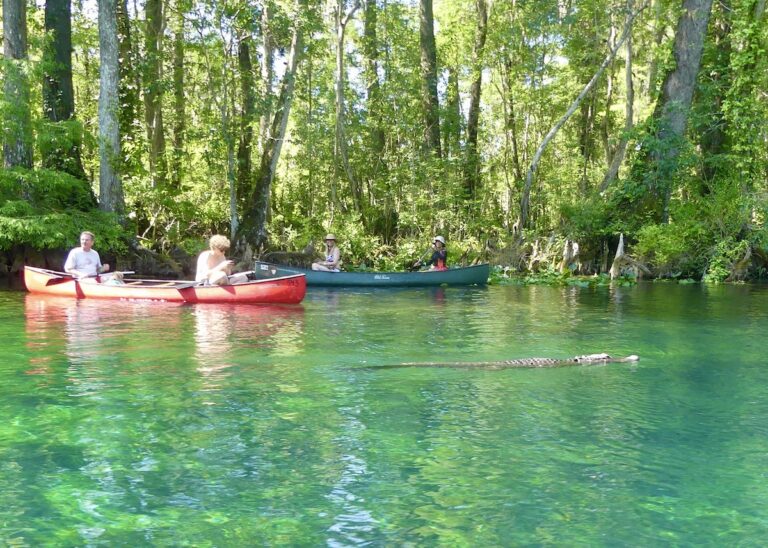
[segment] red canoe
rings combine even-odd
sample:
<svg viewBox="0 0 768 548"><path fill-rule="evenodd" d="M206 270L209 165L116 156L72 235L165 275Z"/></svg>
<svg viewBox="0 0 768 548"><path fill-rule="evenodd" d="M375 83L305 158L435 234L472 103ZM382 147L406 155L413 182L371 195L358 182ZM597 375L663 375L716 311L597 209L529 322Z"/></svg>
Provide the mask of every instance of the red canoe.
<svg viewBox="0 0 768 548"><path fill-rule="evenodd" d="M286 276L280 278L259 280L228 286L199 286L189 281L176 281L133 279L126 279L124 285L112 285L100 282L98 278L75 279L66 273L26 266L24 270L24 280L27 290L32 293L79 298L90 298L143 301L204 303L267 303L296 304L302 301L306 292L306 279L303 274Z"/></svg>

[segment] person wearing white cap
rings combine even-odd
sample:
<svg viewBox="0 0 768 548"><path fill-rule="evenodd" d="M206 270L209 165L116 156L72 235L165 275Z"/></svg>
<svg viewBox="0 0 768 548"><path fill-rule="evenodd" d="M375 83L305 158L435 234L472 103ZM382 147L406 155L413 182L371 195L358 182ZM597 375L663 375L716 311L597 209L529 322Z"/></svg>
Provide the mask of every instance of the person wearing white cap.
<svg viewBox="0 0 768 548"><path fill-rule="evenodd" d="M447 250L445 246L446 244L445 240L443 236L436 236L433 241L434 251L429 261L422 263L421 261L417 261L416 266L431 266L430 270L447 270Z"/></svg>
<svg viewBox="0 0 768 548"><path fill-rule="evenodd" d="M340 253L339 249L336 245L336 238L334 234L330 233L326 235L325 240L326 252L324 261L317 261L312 264L312 270L319 271L340 272Z"/></svg>

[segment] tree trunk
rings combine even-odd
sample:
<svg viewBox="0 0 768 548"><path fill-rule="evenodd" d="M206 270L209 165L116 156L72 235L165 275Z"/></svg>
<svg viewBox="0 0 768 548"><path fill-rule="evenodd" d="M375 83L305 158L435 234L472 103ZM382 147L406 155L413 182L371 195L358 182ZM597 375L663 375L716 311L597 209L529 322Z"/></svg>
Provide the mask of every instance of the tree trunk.
<svg viewBox="0 0 768 548"><path fill-rule="evenodd" d="M755 123L764 119L766 80L767 71L764 51L767 40L765 36L766 22L766 0L756 0L750 7L750 17L746 22L746 28L738 27L739 48L735 49L731 58L733 75L738 75L731 81L727 93L730 108L728 114L728 134L730 151L738 150L741 178L740 188L746 192L753 191L760 181L768 181L768 164L765 160L766 155L765 124ZM754 205L753 214L756 218L760 216L759 207ZM756 247L753 251L757 254L760 248Z"/></svg>
<svg viewBox="0 0 768 548"><path fill-rule="evenodd" d="M345 132L345 106L344 85L345 81L344 62L344 41L346 27L354 13L360 5L356 0L348 13L344 14L345 0L337 0L335 15L336 31L336 63L335 86L335 108L336 112L335 139L337 156L337 162L341 163L342 168L349 182L355 211L360 214L362 205L362 190L358 179L350 166L348 148Z"/></svg>
<svg viewBox="0 0 768 548"><path fill-rule="evenodd" d="M614 148L611 142L610 136L613 118L613 107L615 86L614 82L615 78L615 60L610 63L606 76L606 84L605 103L603 106L603 112L602 121L600 125L600 134L606 163L610 163L614 153ZM611 36L609 42L612 50L615 46L615 41L618 30L614 24L611 17ZM586 172L586 163L584 178L585 182L588 180ZM631 34L627 39L627 41L631 40Z"/></svg>
<svg viewBox="0 0 768 548"><path fill-rule="evenodd" d="M185 80L184 75L185 67L184 63L185 45L184 31L185 21L184 3L177 0L174 18L174 26L173 79L174 114L173 133L173 149L171 173L172 186L176 189L180 189L183 178L183 165L186 125L186 101L184 91Z"/></svg>
<svg viewBox="0 0 768 548"><path fill-rule="evenodd" d="M621 165L625 157L630 133L632 131L634 123L633 119L634 115L633 107L634 101L634 89L632 71L633 50L632 47L632 37L631 34L627 37L626 44L625 75L626 98L625 107L625 126L619 143L611 158L610 164L601 184L599 190L602 194L617 177ZM627 0L627 8L631 13L634 0Z"/></svg>
<svg viewBox="0 0 768 548"><path fill-rule="evenodd" d="M261 15L262 47L262 54L261 75L263 87L263 104L260 122L259 141L259 146L262 153L268 145L272 114L273 92L274 68L274 51L275 47L271 27L271 11L269 2L264 2Z"/></svg>
<svg viewBox="0 0 768 548"><path fill-rule="evenodd" d="M6 117L3 121L3 147L5 167L32 167L32 133L30 109L30 86L26 75L28 56L26 12L26 2L22 0L3 0L2 7L4 43L4 92L6 105Z"/></svg>
<svg viewBox="0 0 768 548"><path fill-rule="evenodd" d="M459 87L459 72L456 66L447 66L446 112L444 117L442 130L443 146L442 150L444 158L449 158L460 155L460 148L462 124L461 103L461 97Z"/></svg>
<svg viewBox="0 0 768 548"><path fill-rule="evenodd" d="M295 83L295 79L302 48L303 37L301 27L296 27L293 32L291 47L280 93L270 129L271 138L267 143L262 153L260 166L255 183L253 191L248 198L247 203L248 208L243 215L243 221L238 238L238 252L248 256L250 249L262 249L267 241L267 223L270 206L270 198L271 188L280 154L291 108Z"/></svg>
<svg viewBox="0 0 768 548"><path fill-rule="evenodd" d="M654 50L658 52L665 37L665 26L662 20L662 4L663 0L652 0L653 4L654 20L653 30L654 40ZM658 82L659 58L659 54L653 54L649 64L647 89L648 95L651 99L656 99L658 92Z"/></svg>
<svg viewBox="0 0 768 548"><path fill-rule="evenodd" d="M702 122L702 126L699 130L700 136L700 142L703 154L702 183L700 189L703 195L709 193L710 185L717 177L721 169L722 155L726 149L726 139L729 132L729 119L723 109L724 103L727 98L728 88L732 85L733 77L731 70L731 60L732 46L731 35L732 25L731 20L732 8L730 0L721 0L719 4L720 8L717 14L713 14L713 30L710 39L714 43L715 59L712 65L707 71L710 87L715 91L706 98L708 106L709 116Z"/></svg>
<svg viewBox="0 0 768 548"><path fill-rule="evenodd" d="M424 137L425 149L437 157L441 157L441 149L439 115L439 104L437 90L437 53L434 32L434 22L432 0L420 0L420 40L421 62L421 79L422 83L421 100L424 119Z"/></svg>
<svg viewBox="0 0 768 548"><path fill-rule="evenodd" d="M153 185L162 185L165 181L166 174L165 151L165 142L162 111L163 80L162 59L162 44L164 25L162 0L147 0L145 7L146 21L145 41L146 55L145 63L146 67L144 88L145 118L149 155L150 175Z"/></svg>
<svg viewBox="0 0 768 548"><path fill-rule="evenodd" d="M66 172L85 181L85 175L80 156L80 150L82 139L79 131L74 131L75 128L57 127L59 122L66 122L74 118L74 96L72 79L71 0L46 0L44 22L47 37L44 46L43 109L45 117L52 122L51 129L54 133L49 143L41 149L43 165L47 168Z"/></svg>
<svg viewBox="0 0 768 548"><path fill-rule="evenodd" d="M622 270L627 267L631 267L638 278L643 274L650 276L654 274L644 265L626 254L624 250L624 244L623 233L621 233L619 242L616 253L609 272L611 280L613 280L621 276Z"/></svg>
<svg viewBox="0 0 768 548"><path fill-rule="evenodd" d="M98 17L100 60L100 88L98 105L99 123L100 183L100 208L105 211L114 212L121 216L125 210L122 186L119 176L120 156L120 141L118 111L118 88L119 84L117 10L117 0L98 0Z"/></svg>
<svg viewBox="0 0 768 548"><path fill-rule="evenodd" d="M590 81L580 93L566 112L550 130L539 146L529 167L520 203L520 217L518 225L520 232L527 227L530 203L530 193L535 173L544 150L559 130L576 110L581 102L594 86L606 68L611 62L631 31L633 21L648 5L646 0L637 11L628 13L621 36L615 48L610 51Z"/></svg>
<svg viewBox="0 0 768 548"><path fill-rule="evenodd" d="M476 0L477 14L477 25L473 53L473 79L470 92L470 103L467 126L467 137L464 182L467 195L470 199L474 199L480 184L480 170L478 150L478 132L482 83L483 61L483 52L487 35L487 9L485 0Z"/></svg>
<svg viewBox="0 0 768 548"><path fill-rule="evenodd" d="M240 118L240 135L237 153L236 186L238 195L245 195L252 187L252 170L251 153L253 137L253 124L256 118L256 100L254 90L253 66L251 60L251 39L248 35L240 39L238 51L238 65L240 74L241 94L243 103Z"/></svg>
<svg viewBox="0 0 768 548"><path fill-rule="evenodd" d="M586 193L587 183L587 175L588 167L591 162L594 145L594 126L596 113L595 104L595 93L590 93L588 100L582 102L579 111L579 150L581 158L581 173L579 179L579 191L582 195Z"/></svg>
<svg viewBox="0 0 768 548"><path fill-rule="evenodd" d="M131 35L131 24L128 12L127 0L117 0L117 19L119 42L119 130L123 143L124 163L139 163L138 158L136 128L140 127L139 120L140 80L137 68L137 57Z"/></svg>
<svg viewBox="0 0 768 548"><path fill-rule="evenodd" d="M222 67L221 80L223 84L223 98L221 102L221 111L224 140L226 145L227 157L227 178L229 189L230 221L230 236L232 239L236 238L239 228L237 175L236 174L235 144L234 123L232 119L235 112L235 94L229 92L230 87L229 82L232 77L232 87L234 87L234 79L228 63L224 63Z"/></svg>
<svg viewBox="0 0 768 548"><path fill-rule="evenodd" d="M674 68L667 73L662 86L662 97L656 108L653 116L659 122L656 137L662 145L655 148L651 158L656 169L657 184L662 189L663 201L662 222L667 223L669 219L669 206L672 190L672 179L676 173L681 141L684 137L697 76L699 71L702 51L713 0L683 0L683 12L678 21L673 50Z"/></svg>
<svg viewBox="0 0 768 548"><path fill-rule="evenodd" d="M371 147L371 159L373 163L371 176L375 177L378 166L382 164L382 157L385 145L385 134L382 127L381 100L382 102L379 79L379 73L377 23L378 9L375 0L365 0L365 12L363 46L365 61L365 78L367 93L368 126L370 131Z"/></svg>
<svg viewBox="0 0 768 548"><path fill-rule="evenodd" d="M507 53L505 54L504 61L504 76L503 81L504 85L505 133L509 138L512 150L512 156L513 172L515 177L516 187L523 181L523 174L519 151L519 146L517 136L517 116L513 93L512 60Z"/></svg>

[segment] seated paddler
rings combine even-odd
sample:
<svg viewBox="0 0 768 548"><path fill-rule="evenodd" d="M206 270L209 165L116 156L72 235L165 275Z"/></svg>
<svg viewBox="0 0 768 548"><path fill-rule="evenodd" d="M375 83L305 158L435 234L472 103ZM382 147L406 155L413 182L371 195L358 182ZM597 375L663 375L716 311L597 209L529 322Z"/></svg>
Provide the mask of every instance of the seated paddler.
<svg viewBox="0 0 768 548"><path fill-rule="evenodd" d="M233 274L234 261L227 259L226 254L230 248L230 241L226 236L216 234L209 239L209 249L201 253L198 258L195 280L199 283L205 285L230 285L247 282L248 280L247 274L243 273L239 274Z"/></svg>
<svg viewBox="0 0 768 548"><path fill-rule="evenodd" d="M312 264L312 270L319 271L339 272L341 263L340 251L336 244L336 238L334 234L330 233L325 236L325 260L317 261Z"/></svg>

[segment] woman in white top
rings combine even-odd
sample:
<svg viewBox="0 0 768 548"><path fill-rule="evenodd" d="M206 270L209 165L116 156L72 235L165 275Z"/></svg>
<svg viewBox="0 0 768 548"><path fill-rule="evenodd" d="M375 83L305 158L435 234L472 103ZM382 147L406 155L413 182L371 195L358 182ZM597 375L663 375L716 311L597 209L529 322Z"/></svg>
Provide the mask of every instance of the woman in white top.
<svg viewBox="0 0 768 548"><path fill-rule="evenodd" d="M226 259L225 253L230 249L230 240L222 235L214 235L209 240L209 250L203 252L199 255L197 263L196 276L195 280L206 285L230 285L247 281L247 275L243 274L238 274L232 275L232 268L234 265L234 261Z"/></svg>
<svg viewBox="0 0 768 548"><path fill-rule="evenodd" d="M319 271L339 272L341 262L339 249L336 245L336 239L334 234L327 234L325 238L326 253L325 254L325 261L317 261L312 264L312 270Z"/></svg>

